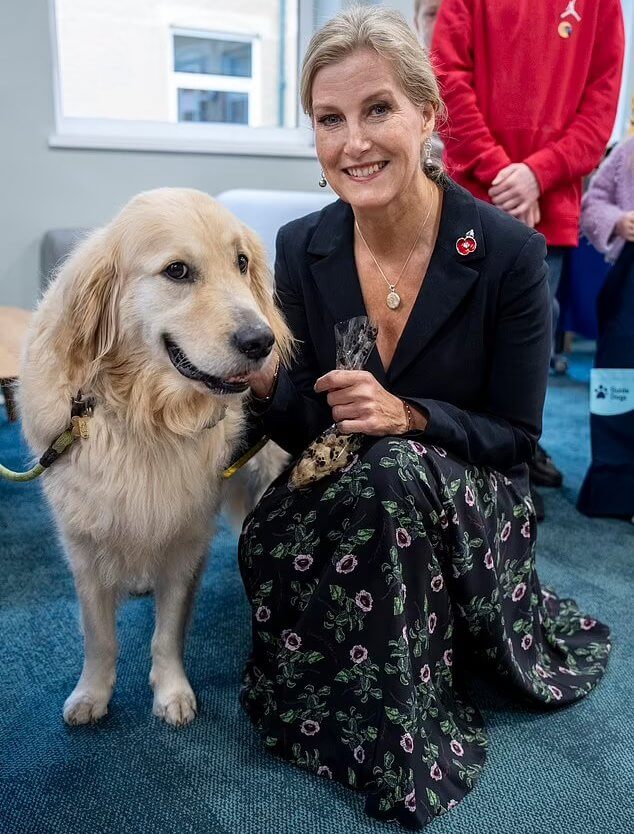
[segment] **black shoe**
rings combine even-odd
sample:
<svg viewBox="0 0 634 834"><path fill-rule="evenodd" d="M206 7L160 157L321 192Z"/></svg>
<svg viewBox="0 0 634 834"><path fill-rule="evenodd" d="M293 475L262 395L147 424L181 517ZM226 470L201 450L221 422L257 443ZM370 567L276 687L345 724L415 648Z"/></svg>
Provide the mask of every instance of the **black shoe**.
<svg viewBox="0 0 634 834"><path fill-rule="evenodd" d="M555 466L552 460L545 450L537 443L536 451L533 459L529 464L529 470L531 483L540 486L557 488L562 486L563 480L563 475Z"/></svg>
<svg viewBox="0 0 634 834"><path fill-rule="evenodd" d="M530 491L531 498L535 511L536 518L538 522L544 521L545 517L544 500L540 493L535 489L533 484L531 482Z"/></svg>

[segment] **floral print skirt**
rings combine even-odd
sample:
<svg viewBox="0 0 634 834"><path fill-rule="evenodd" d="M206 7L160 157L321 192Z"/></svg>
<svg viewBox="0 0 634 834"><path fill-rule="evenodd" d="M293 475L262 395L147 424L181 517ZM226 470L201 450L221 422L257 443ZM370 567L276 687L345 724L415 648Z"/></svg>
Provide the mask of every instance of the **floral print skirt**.
<svg viewBox="0 0 634 834"><path fill-rule="evenodd" d="M456 805L473 786L484 765L487 738L480 713L465 695L459 681L475 658L523 696L550 707L570 703L588 693L602 676L610 647L607 627L580 613L574 601L561 599L540 586L534 565L536 524L525 474L510 477L459 461L442 450L401 437L367 438L356 459L346 468L304 490L290 491L287 471L274 482L245 522L239 545L240 570L253 613L253 649L245 670L241 701L268 749L318 775L366 792L366 812L416 830Z"/></svg>

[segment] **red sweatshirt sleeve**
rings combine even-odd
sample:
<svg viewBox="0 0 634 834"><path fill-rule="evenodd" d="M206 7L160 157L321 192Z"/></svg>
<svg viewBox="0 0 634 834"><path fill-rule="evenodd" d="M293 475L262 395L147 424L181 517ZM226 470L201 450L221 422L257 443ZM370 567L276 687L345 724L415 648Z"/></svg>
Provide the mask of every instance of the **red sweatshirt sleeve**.
<svg viewBox="0 0 634 834"><path fill-rule="evenodd" d="M549 143L523 161L534 171L542 193L560 184L586 175L595 169L601 160L611 134L618 104L624 53L624 27L620 0L603 0L601 14L603 22L601 34L594 41L590 71L581 102L573 120L560 140Z"/></svg>
<svg viewBox="0 0 634 834"><path fill-rule="evenodd" d="M449 173L466 174L479 180L487 189L499 171L512 162L506 151L496 142L487 125L478 104L474 89L473 76L473 9L471 0L443 0L440 9L433 36L432 57L449 115L447 124L441 127L441 135L447 147L451 146L451 156L454 170Z"/></svg>

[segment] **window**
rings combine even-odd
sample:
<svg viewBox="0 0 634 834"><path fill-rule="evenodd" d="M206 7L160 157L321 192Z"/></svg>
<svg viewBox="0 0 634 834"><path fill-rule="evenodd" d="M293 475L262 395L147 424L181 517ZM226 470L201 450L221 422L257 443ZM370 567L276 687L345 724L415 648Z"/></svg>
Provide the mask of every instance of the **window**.
<svg viewBox="0 0 634 834"><path fill-rule="evenodd" d="M248 152L313 156L312 133L298 107L298 77L302 54L315 27L338 11L348 0L239 0L235 4L220 0L70 0L51 0L53 15L57 132L50 140L50 145L227 153Z"/></svg>
<svg viewBox="0 0 634 834"><path fill-rule="evenodd" d="M253 127L274 126L279 115L274 98L268 101L268 113L262 118L260 92L262 84L261 50L259 40L215 33L207 34L198 32L186 34L173 33L173 67L171 75L172 98L170 109L171 120L181 122L198 122L248 125Z"/></svg>

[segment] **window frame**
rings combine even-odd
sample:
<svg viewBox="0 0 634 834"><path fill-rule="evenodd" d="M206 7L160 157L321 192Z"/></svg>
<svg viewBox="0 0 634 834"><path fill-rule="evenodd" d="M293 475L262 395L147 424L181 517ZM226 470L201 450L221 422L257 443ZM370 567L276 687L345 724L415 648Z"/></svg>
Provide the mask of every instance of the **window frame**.
<svg viewBox="0 0 634 834"><path fill-rule="evenodd" d="M161 122L67 117L63 115L59 48L56 15L56 0L48 0L50 27L55 128L48 138L49 148L144 151L194 154L263 156L315 158L314 137L309 121L303 113L298 113L298 127L254 127L236 124L174 121ZM314 0L298 0L298 54L301 59L313 29L313 12ZM168 52L170 85L173 75L222 79L226 82L232 76L213 76L174 72L173 34L198 34L202 31L168 26L166 34L171 44ZM250 39L255 46L258 40L257 36L221 34L227 39ZM170 91L170 113L175 108L177 116L177 86ZM214 37L219 37L218 33L209 33ZM252 53L253 67L256 53Z"/></svg>

